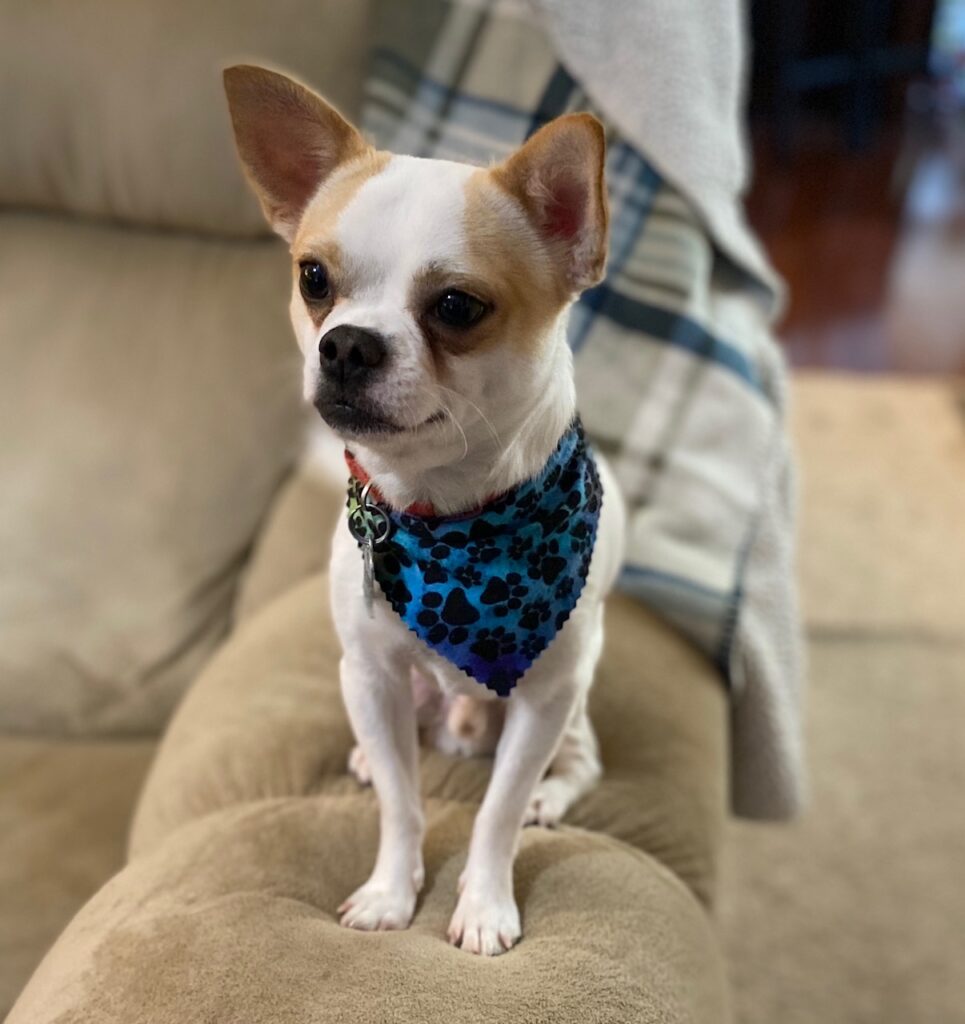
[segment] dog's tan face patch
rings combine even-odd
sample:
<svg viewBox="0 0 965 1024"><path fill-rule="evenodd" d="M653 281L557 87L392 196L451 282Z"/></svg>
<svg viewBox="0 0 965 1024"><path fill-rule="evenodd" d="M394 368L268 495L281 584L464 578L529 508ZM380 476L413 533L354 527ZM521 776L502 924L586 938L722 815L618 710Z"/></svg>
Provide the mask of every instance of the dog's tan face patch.
<svg viewBox="0 0 965 1024"><path fill-rule="evenodd" d="M608 219L603 172L605 152L601 126L589 115L573 115L552 123L538 133L500 167L474 172L466 181L462 232L464 267L426 266L413 282L411 308L420 321L432 350L461 356L503 346L534 354L577 292L601 279L606 256ZM449 288L461 289L486 305L486 315L470 328L452 330L432 316L432 303Z"/></svg>
<svg viewBox="0 0 965 1024"><path fill-rule="evenodd" d="M490 298L491 310L476 330L475 345L482 347L504 345L532 354L538 349L570 301L570 296L561 285L549 253L518 204L500 187L491 171L479 170L466 183L465 236L466 260L470 275L481 281Z"/></svg>
<svg viewBox="0 0 965 1024"><path fill-rule="evenodd" d="M451 368L449 358L468 355L486 345L494 323L493 309L497 308L496 293L491 283L482 276L430 264L420 270L413 279L408 295L408 310L422 333L425 345L432 359L433 369L439 380L448 383ZM463 303L478 310L479 321L468 326L454 326L443 321L438 314L439 304L452 300L454 293L459 293Z"/></svg>
<svg viewBox="0 0 965 1024"><path fill-rule="evenodd" d="M552 259L522 210L493 177L489 170L475 170L464 185L465 203L461 219L461 252L450 264L432 263L423 266L413 279L409 295L409 308L422 330L440 376L447 380L454 372L452 357L473 356L505 346L509 350L528 355L535 355L568 304L569 297L556 272ZM461 293L483 310L478 321L468 326L453 326L444 322L436 313L440 301L445 301L454 292Z"/></svg>

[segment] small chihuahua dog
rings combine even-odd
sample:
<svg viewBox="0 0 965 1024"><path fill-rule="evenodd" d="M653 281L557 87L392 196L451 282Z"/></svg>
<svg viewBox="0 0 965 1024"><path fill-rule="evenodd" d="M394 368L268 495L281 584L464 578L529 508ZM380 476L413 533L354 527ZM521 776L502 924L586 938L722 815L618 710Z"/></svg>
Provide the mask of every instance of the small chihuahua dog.
<svg viewBox="0 0 965 1024"><path fill-rule="evenodd" d="M332 610L343 650L340 672L344 700L359 747L352 754L353 771L374 784L380 807L380 843L372 876L340 906L341 924L363 930L407 928L422 884L424 818L419 794L417 714L427 706L438 719L441 695L448 729L432 724L432 741L449 750L496 749L491 781L476 818L448 939L477 954L497 955L511 948L522 935L513 889L513 862L524 821L552 825L598 780L602 769L586 703L603 642L603 602L622 561L624 514L611 474L588 450L576 415L572 359L565 335L569 308L580 292L603 278L608 235L603 128L590 114L565 115L542 128L505 162L489 168L378 152L324 99L287 77L255 66L235 66L224 75L239 155L272 228L289 243L293 260L291 317L304 360L304 394L345 445L349 474L348 520L337 529L331 561Z"/></svg>

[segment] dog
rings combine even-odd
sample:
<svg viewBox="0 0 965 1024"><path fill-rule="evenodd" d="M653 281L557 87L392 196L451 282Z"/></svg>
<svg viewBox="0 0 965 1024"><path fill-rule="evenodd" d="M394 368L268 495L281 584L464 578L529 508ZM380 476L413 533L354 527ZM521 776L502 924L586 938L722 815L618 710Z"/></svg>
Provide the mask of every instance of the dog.
<svg viewBox="0 0 965 1024"><path fill-rule="evenodd" d="M509 950L523 934L513 891L513 863L524 820L552 826L601 776L601 762L586 705L603 640L603 602L622 560L624 513L610 470L588 451L576 414L573 362L566 335L569 308L582 291L603 279L608 240L604 129L590 114L569 114L546 124L504 162L487 168L378 152L331 106L304 85L269 69L240 65L225 70L224 80L239 157L271 226L291 247L293 271L290 317L304 358L303 393L346 446L350 477L349 515L335 533L330 572L333 615L342 647L341 690L358 746L353 755L355 773L374 784L380 807L380 842L372 875L339 908L342 925L363 930L407 928L422 884L424 819L418 785L417 716L439 746L464 753L496 748L492 777L475 821L447 938L472 954L497 955Z"/></svg>

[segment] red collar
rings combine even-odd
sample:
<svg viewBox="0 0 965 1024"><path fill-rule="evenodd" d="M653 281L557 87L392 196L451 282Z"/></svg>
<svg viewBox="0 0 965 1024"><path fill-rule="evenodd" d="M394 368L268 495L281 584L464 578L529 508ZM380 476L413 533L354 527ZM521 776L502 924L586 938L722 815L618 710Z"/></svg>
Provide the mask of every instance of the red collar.
<svg viewBox="0 0 965 1024"><path fill-rule="evenodd" d="M346 448L344 453L347 466L352 476L364 486L371 483L371 477L357 461L352 453ZM431 503L423 502L413 504L402 510L405 514L423 517L432 517L437 514ZM385 500L376 485L372 484L370 493L376 502L386 504Z"/></svg>
<svg viewBox="0 0 965 1024"><path fill-rule="evenodd" d="M377 503L388 504L376 485L371 483L371 478L357 460L352 452L346 448L344 452L345 460L350 473L362 486L371 484L370 493L372 497ZM401 510L405 514L420 517L440 517L431 502L416 502ZM487 498L478 508L458 514L458 518L466 518L479 512L497 496L493 495Z"/></svg>

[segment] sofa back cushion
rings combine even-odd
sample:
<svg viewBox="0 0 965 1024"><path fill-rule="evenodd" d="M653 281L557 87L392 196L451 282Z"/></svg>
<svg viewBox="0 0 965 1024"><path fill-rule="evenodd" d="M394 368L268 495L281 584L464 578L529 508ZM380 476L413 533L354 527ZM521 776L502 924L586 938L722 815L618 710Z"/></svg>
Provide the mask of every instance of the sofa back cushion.
<svg viewBox="0 0 965 1024"><path fill-rule="evenodd" d="M367 56L369 0L88 0L0 1L0 205L62 210L142 224L240 235L264 233L265 223L236 163L220 78L221 67L239 60L276 64L311 81L350 116L357 115Z"/></svg>
<svg viewBox="0 0 965 1024"><path fill-rule="evenodd" d="M301 445L304 412L299 394L300 360L285 313L291 272L281 240L228 241L113 227L36 214L0 212L0 730L53 735L149 733L161 728L172 706L231 626L235 586L270 500Z"/></svg>

